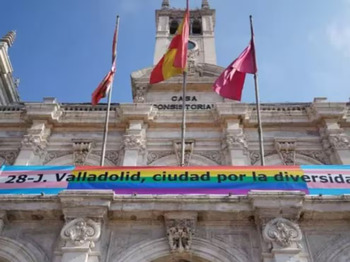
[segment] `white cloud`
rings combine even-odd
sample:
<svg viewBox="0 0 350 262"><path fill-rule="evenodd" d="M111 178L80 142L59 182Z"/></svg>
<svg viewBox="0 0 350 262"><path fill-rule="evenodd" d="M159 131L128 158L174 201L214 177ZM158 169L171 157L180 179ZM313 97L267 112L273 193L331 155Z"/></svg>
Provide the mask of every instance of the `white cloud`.
<svg viewBox="0 0 350 262"><path fill-rule="evenodd" d="M337 21L339 22L334 22L327 26L326 31L327 36L329 41L332 46L344 55L348 57L350 57L350 21L345 21L341 22Z"/></svg>

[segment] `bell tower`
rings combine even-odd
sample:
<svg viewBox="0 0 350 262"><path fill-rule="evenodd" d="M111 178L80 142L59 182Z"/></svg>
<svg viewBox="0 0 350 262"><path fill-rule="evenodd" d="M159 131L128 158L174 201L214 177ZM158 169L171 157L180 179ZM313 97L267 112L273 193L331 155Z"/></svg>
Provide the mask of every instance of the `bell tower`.
<svg viewBox="0 0 350 262"><path fill-rule="evenodd" d="M204 63L216 65L215 36L214 37L215 19L215 10L210 8L208 0L202 0L201 8L190 10L190 30L189 53L189 60L196 64L199 63ZM170 0L163 0L162 2L161 9L156 10L156 38L154 58L153 64L157 64L166 51L170 42L174 35L184 16L184 9L178 9L170 8Z"/></svg>

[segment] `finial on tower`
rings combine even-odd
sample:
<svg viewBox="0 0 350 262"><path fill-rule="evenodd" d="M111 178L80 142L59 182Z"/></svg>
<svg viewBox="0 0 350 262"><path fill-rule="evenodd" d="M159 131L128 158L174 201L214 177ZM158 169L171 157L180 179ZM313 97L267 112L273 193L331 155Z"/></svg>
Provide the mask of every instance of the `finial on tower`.
<svg viewBox="0 0 350 262"><path fill-rule="evenodd" d="M6 42L9 47L11 47L13 44L15 40L16 36L16 31L12 31L8 32L5 36L1 38L0 42Z"/></svg>
<svg viewBox="0 0 350 262"><path fill-rule="evenodd" d="M202 8L205 9L209 9L210 8L208 0L202 0Z"/></svg>
<svg viewBox="0 0 350 262"><path fill-rule="evenodd" d="M162 3L162 9L168 9L170 6L169 0L163 0Z"/></svg>

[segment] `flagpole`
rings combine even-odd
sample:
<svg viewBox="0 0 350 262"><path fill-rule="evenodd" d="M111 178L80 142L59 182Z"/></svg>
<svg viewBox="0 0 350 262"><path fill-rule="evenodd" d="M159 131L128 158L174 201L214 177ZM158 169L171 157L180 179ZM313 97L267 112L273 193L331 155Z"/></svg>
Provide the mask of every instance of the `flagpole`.
<svg viewBox="0 0 350 262"><path fill-rule="evenodd" d="M182 101L183 99L182 106L182 126L181 143L181 166L185 166L185 139L186 121L186 87L187 73L185 70L183 73L183 90Z"/></svg>
<svg viewBox="0 0 350 262"><path fill-rule="evenodd" d="M258 124L259 146L261 159L261 165L264 166L265 164L264 154L263 135L261 119L260 112L259 92L258 81L258 77L257 73L258 72L254 73L255 93L256 103L256 107L258 123ZM250 20L251 34L253 45L253 49L252 47L253 52L254 62L257 68L256 54L255 51L255 43L253 25L253 19L251 14L250 16Z"/></svg>
<svg viewBox="0 0 350 262"><path fill-rule="evenodd" d="M181 142L181 164L180 164L182 167L185 166L185 149L186 121L186 89L187 73L185 69L183 72L183 84L182 107L182 123ZM184 12L189 12L189 0L186 0L186 11ZM186 64L187 62L187 56L186 58ZM189 17L186 18L189 19ZM188 46L185 47L188 48Z"/></svg>
<svg viewBox="0 0 350 262"><path fill-rule="evenodd" d="M112 81L109 89L108 96L108 101L107 110L105 118L105 122L103 138L102 151L101 153L100 166L104 166L105 155L106 151L107 138L108 134L109 118L110 113L111 101L113 85L113 81ZM117 51L116 53L117 48L119 27L119 21L120 19L118 14L116 21L116 38L115 55L116 55L117 55ZM117 58L118 57L115 56L115 62Z"/></svg>

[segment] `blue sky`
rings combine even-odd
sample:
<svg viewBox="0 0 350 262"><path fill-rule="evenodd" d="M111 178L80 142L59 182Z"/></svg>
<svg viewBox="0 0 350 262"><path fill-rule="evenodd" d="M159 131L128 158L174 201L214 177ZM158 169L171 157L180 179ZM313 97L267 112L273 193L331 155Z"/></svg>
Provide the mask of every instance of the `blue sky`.
<svg viewBox="0 0 350 262"><path fill-rule="evenodd" d="M113 102L131 102L130 72L152 65L155 39L155 10L161 6L161 0L6 0L1 3L0 31L1 37L14 28L17 32L17 40L9 52L14 70L14 76L21 79L19 91L23 101L42 101L42 97L56 97L59 102L91 102L91 94L108 70L111 62L111 46L116 14L121 15L116 78L113 93ZM218 65L225 67L245 48L249 41L249 14L253 15L255 28L261 102L311 102L314 97L326 96L331 101L348 101L350 96L350 0L321 1L317 0L250 0L246 1L230 0L209 0L211 7L216 9L216 45ZM243 93L242 102L254 102L253 79L248 75ZM171 6L180 7L185 6L185 0L170 0ZM193 0L189 2L192 8L200 7L201 0Z"/></svg>

